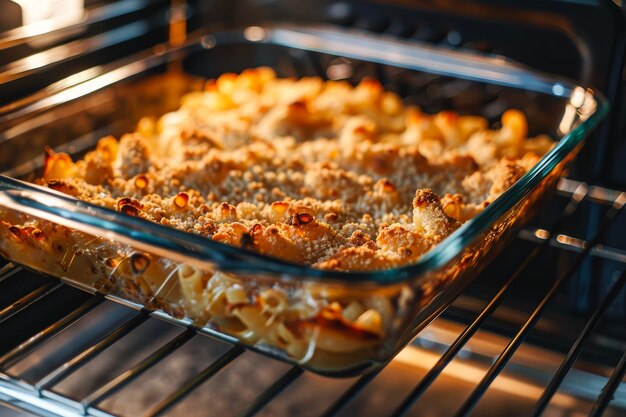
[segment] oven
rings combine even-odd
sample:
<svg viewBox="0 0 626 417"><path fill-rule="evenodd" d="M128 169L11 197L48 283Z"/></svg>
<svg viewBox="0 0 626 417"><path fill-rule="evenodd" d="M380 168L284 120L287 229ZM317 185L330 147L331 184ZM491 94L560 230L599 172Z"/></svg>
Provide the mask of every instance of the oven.
<svg viewBox="0 0 626 417"><path fill-rule="evenodd" d="M296 28L319 23L345 34L339 43L347 56L356 52L345 50L363 39L411 43L496 57L598 89L606 98L611 108L541 210L474 280L432 314L408 345L385 364L365 372L339 377L319 374L211 334L156 310L101 291L93 294L2 259L0 269L0 416L343 416L535 416L626 415L626 253L624 205L626 201L623 83L626 32L624 14L617 2L534 0L522 3L494 1L259 1L152 1L85 1L78 19L24 23L26 10L6 1L7 19L0 42L1 115L8 115L46 103L45 98L65 97L101 69L105 75L112 62L131 63L135 56L157 57L199 36L210 48L220 33L244 33L253 39L268 28ZM499 91L479 94L445 75L407 84L380 64L360 65L352 58L329 59L298 49L280 59L283 73L358 80L366 71L432 112L464 101L499 111ZM18 132L2 127L0 146L4 171L23 176L42 163L8 153L32 145ZM224 53L222 60L249 58L247 49L232 44L232 57ZM75 123L83 128L77 146L93 138L78 115ZM252 63L265 64L268 58L258 53ZM357 43L373 57L372 43ZM179 71L176 61L168 63L167 71ZM8 127L12 117L0 117ZM319 33L306 34L314 42ZM212 64L219 73L220 61Z"/></svg>

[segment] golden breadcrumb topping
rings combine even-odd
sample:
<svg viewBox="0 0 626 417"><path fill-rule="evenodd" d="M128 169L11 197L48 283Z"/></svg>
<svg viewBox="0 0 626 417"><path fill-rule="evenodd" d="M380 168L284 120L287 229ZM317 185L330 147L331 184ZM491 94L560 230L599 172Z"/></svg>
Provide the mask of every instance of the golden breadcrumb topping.
<svg viewBox="0 0 626 417"><path fill-rule="evenodd" d="M158 121L143 118L135 131L119 138L105 137L83 159L74 163L68 155L48 150L44 176L38 182L82 200L231 245L243 247L300 264L335 270L377 270L411 263L483 209L520 178L554 143L546 136L528 139L526 117L518 110L507 110L502 116L500 129L491 129L483 117L459 115L448 110L431 116L403 103L396 93L385 91L377 81L365 78L358 86L313 77L297 79L277 78L270 68L257 68L207 81L206 90L186 95L177 111L163 115Z"/></svg>

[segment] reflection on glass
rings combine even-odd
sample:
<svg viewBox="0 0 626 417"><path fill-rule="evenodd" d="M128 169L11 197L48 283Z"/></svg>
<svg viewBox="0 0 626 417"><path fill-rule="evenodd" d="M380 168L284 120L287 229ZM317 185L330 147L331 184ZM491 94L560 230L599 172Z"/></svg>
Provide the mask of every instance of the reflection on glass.
<svg viewBox="0 0 626 417"><path fill-rule="evenodd" d="M82 19L84 12L84 0L11 0L22 8L22 25L36 28L35 24L52 20L59 25L63 23L68 24L74 23Z"/></svg>
<svg viewBox="0 0 626 417"><path fill-rule="evenodd" d="M580 123L588 119L590 115L594 114L597 107L597 103L593 96L593 91L590 89L585 89L577 85L572 91L569 102L566 106L558 129L560 134L565 135L569 133Z"/></svg>

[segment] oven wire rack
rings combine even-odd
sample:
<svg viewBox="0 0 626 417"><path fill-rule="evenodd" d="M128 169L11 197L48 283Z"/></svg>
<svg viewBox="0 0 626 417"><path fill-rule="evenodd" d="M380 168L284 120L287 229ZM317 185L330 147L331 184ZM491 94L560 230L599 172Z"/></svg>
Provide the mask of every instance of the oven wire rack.
<svg viewBox="0 0 626 417"><path fill-rule="evenodd" d="M448 346L436 362L388 415L396 417L410 414L412 407L490 318L516 281L523 277L528 267L547 246L571 252L573 257L516 332L457 410L456 416L469 415L527 337L558 292L577 272L588 257L595 257L617 261L622 271L586 323L534 405L533 416L542 415L559 389L596 328L626 285L626 251L604 245L603 241L613 222L621 213L626 203L626 192L620 192L563 178L558 185L558 195L567 198L567 204L556 221L547 228L526 228L520 231L519 238L534 245L531 252L505 279L504 283L486 305ZM118 299L112 295L98 294L89 296L67 314L31 334L14 347L0 355L0 402L43 416L78 416L111 417L115 416L98 405L135 381L197 336L198 331L190 325L150 354L82 398L72 399L55 392L55 386L97 357L148 320L152 316L167 320L167 316ZM12 366L37 353L37 349L76 323L107 300L115 301L137 311L119 326L109 329L104 337L92 337L80 352L34 381L25 379L21 375L10 372ZM164 414L204 383L235 362L246 350L233 342L223 353L201 370L144 410L142 417L156 417ZM610 407L625 407L626 387L623 381L626 371L626 349L604 380L604 386L589 412L590 416L600 416ZM56 280L48 280L26 294L9 302L0 312L0 325L19 319L19 315L54 297L60 298L59 292L68 285ZM588 241L558 233L585 201L608 208L594 236ZM291 366L236 414L243 417L256 415L283 391L306 372L297 366ZM337 415L370 384L380 375L381 369L357 378L326 407L321 416L328 417ZM0 268L0 287L12 281L25 279L26 270L9 263ZM0 339L12 336L0 333Z"/></svg>

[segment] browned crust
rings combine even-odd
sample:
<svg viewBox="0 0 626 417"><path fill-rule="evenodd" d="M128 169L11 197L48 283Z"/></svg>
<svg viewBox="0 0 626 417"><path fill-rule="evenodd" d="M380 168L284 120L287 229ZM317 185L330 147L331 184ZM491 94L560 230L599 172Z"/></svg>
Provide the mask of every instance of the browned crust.
<svg viewBox="0 0 626 417"><path fill-rule="evenodd" d="M432 116L404 104L396 94L385 91L378 81L367 77L354 87L344 82L324 82L318 78L279 79L266 67L225 75L206 83L205 90L186 96L180 109L156 121L146 119L139 123L137 132L123 135L119 141L110 136L101 139L95 150L76 163L67 155L46 148L44 175L39 183L86 201L232 245L244 247L294 262L323 268L349 270L382 269L413 262L509 188L547 148L545 138L527 139L526 119L520 111L510 110L502 116L502 130L490 130L486 119L444 111Z"/></svg>

